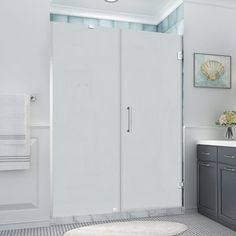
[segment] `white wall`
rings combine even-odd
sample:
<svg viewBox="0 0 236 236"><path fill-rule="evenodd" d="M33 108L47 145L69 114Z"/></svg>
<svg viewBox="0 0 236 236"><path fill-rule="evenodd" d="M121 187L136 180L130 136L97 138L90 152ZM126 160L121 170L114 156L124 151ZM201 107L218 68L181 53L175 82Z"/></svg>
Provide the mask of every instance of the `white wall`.
<svg viewBox="0 0 236 236"><path fill-rule="evenodd" d="M18 1L8 0L1 4L0 13L0 93L23 93L32 94L37 96L37 101L32 104L32 135L35 139L33 161L31 169L26 171L14 171L0 172L0 184L1 188L0 201L0 230L2 224L18 222L41 221L49 220L49 204L50 200L49 193L49 169L50 165L49 150L49 71L50 39L49 4L49 0L24 0Z"/></svg>
<svg viewBox="0 0 236 236"><path fill-rule="evenodd" d="M196 182L196 141L200 139L218 138L220 139L224 138L224 129L215 127L214 122L218 118L219 114L226 110L236 110L236 80L235 76L236 70L236 33L235 29L236 17L236 8L228 7L226 5L228 1L214 1L215 5L211 5L213 1L208 1L209 3L204 3L206 1L186 0L184 4L184 20L185 18L184 35L185 65L184 74L184 125L186 126L184 130L185 140L185 204L186 208L196 208ZM232 89L217 89L193 88L193 56L194 52L198 52L228 55L232 55ZM233 1L228 2L232 4ZM218 7L216 3L219 3Z"/></svg>

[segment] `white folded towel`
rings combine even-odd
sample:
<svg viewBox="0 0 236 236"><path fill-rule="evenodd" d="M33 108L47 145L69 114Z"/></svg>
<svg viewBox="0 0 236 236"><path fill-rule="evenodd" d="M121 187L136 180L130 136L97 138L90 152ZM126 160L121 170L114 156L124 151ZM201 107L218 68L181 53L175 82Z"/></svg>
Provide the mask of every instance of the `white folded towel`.
<svg viewBox="0 0 236 236"><path fill-rule="evenodd" d="M12 95L0 94L0 160L2 156L3 158L9 157L24 157L30 155L30 96L22 94L16 95Z"/></svg>

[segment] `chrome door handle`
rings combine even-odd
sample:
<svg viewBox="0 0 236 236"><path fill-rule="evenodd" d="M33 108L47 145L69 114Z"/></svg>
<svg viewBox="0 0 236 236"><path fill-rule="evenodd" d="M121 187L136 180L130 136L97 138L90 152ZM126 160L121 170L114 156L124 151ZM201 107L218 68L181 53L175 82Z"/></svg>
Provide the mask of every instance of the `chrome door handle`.
<svg viewBox="0 0 236 236"><path fill-rule="evenodd" d="M226 171L235 172L235 169L233 168L229 168L225 167L224 170Z"/></svg>
<svg viewBox="0 0 236 236"><path fill-rule="evenodd" d="M235 156L225 155L223 156L226 158L235 159L236 157Z"/></svg>
<svg viewBox="0 0 236 236"><path fill-rule="evenodd" d="M132 130L132 108L131 107L127 107L128 117L128 124L127 131L129 134Z"/></svg>
<svg viewBox="0 0 236 236"><path fill-rule="evenodd" d="M203 152L200 154L208 156L211 154L208 152Z"/></svg>
<svg viewBox="0 0 236 236"><path fill-rule="evenodd" d="M213 167L209 164L207 163L200 163L201 166L209 167Z"/></svg>

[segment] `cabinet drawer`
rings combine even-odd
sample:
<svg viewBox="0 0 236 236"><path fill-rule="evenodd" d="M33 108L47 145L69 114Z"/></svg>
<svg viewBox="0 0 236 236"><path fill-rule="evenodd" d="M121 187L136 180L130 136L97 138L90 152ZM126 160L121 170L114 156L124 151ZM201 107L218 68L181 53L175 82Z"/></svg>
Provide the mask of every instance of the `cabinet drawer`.
<svg viewBox="0 0 236 236"><path fill-rule="evenodd" d="M236 165L236 148L230 147L219 147L218 150L218 161L221 163L231 165Z"/></svg>
<svg viewBox="0 0 236 236"><path fill-rule="evenodd" d="M197 155L199 160L206 161L211 161L216 162L217 160L217 147L213 146L202 145L198 145L197 148Z"/></svg>

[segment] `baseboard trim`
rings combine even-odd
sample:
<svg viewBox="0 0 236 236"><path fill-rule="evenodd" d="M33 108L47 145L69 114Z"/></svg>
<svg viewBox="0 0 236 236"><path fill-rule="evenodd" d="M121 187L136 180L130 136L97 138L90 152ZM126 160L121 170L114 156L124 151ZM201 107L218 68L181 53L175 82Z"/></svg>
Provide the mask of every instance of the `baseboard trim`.
<svg viewBox="0 0 236 236"><path fill-rule="evenodd" d="M0 224L0 231L5 230L10 230L21 229L30 228L43 227L47 227L51 225L51 220L46 220L48 221L41 221L25 222L20 223L4 224Z"/></svg>

